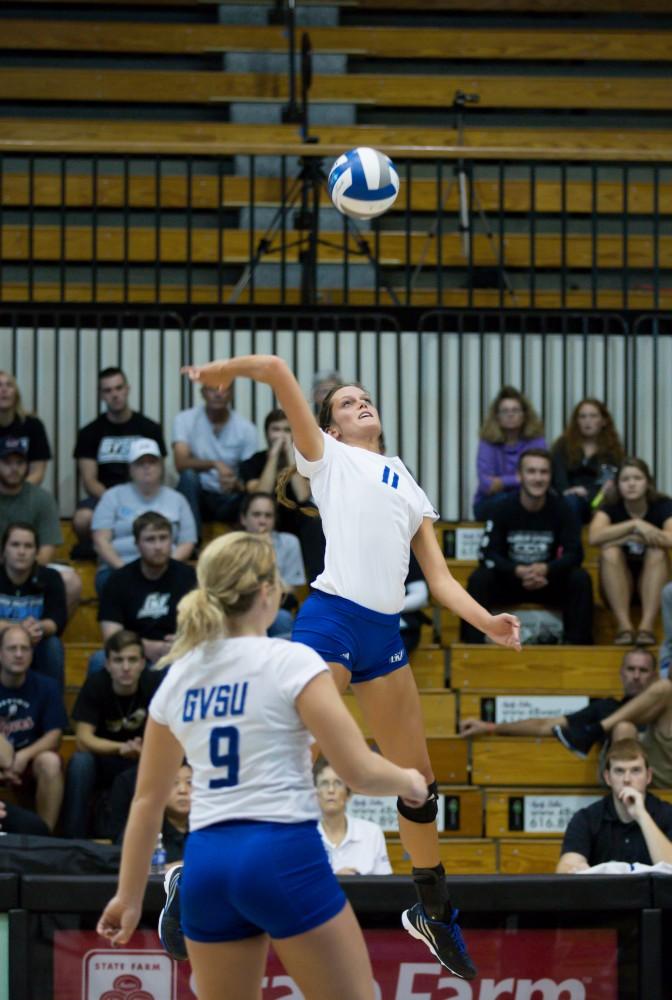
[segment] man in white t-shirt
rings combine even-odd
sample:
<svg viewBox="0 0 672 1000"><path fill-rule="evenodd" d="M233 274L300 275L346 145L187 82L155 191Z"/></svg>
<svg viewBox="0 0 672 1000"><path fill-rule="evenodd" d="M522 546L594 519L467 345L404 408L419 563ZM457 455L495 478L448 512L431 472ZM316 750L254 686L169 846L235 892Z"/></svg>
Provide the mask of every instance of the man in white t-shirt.
<svg viewBox="0 0 672 1000"><path fill-rule="evenodd" d="M201 391L205 403L177 413L174 419L172 441L175 467L180 475L177 488L189 502L200 533L201 520L236 522L245 487L238 477L239 464L251 457L258 449L258 433L255 425L231 408L231 389L221 390L204 386Z"/></svg>
<svg viewBox="0 0 672 1000"><path fill-rule="evenodd" d="M318 828L333 871L338 875L384 875L392 873L383 832L376 823L348 815L345 810L351 791L339 777L324 757L319 757L314 766L313 773L321 814Z"/></svg>

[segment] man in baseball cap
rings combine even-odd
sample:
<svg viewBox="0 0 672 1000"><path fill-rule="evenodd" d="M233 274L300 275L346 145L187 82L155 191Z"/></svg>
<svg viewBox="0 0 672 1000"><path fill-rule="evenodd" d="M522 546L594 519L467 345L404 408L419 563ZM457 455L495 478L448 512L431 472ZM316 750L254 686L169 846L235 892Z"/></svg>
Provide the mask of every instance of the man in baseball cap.
<svg viewBox="0 0 672 1000"><path fill-rule="evenodd" d="M21 438L8 436L0 438L0 459L13 455L23 456L27 461L28 449L26 441Z"/></svg>
<svg viewBox="0 0 672 1000"><path fill-rule="evenodd" d="M142 458L146 456L150 456L155 458L160 461L162 456L158 443L154 440L149 438L138 438L131 442L128 453L128 459L129 465L136 463Z"/></svg>

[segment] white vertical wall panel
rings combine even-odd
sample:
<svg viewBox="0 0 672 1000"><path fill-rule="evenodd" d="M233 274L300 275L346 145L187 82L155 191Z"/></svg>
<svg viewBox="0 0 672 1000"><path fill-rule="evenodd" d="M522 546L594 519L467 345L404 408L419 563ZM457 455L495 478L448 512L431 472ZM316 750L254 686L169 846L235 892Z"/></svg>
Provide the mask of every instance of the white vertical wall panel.
<svg viewBox="0 0 672 1000"><path fill-rule="evenodd" d="M27 410L36 412L46 424L55 456L44 485L56 493L64 516L72 514L78 495L75 464L71 457L77 429L98 414L96 372L110 364L124 367L132 387L131 405L162 423L169 446L174 415L185 405L198 404L201 394L178 373L184 359L199 363L236 353L277 351L293 367L308 398L315 370L338 369L345 378L357 378L371 391L382 412L387 452L400 454L445 518L471 517L471 500L476 486L475 459L480 424L490 401L504 382L521 387L545 417L547 441L555 440L576 401L587 395L605 399L621 432L627 425L633 432L627 446L655 465L659 488L672 494L672 341L665 337L636 337L627 350L624 336L570 336L505 333L415 332L292 329L280 321L276 329L232 330L223 325L184 332L174 325L162 330L154 320L146 327L58 328L24 326L0 329L0 368L16 374ZM264 416L274 404L270 389L241 379L235 386L235 409L256 422L262 448ZM637 384L632 392L632 370L637 370ZM169 482L175 479L169 462Z"/></svg>

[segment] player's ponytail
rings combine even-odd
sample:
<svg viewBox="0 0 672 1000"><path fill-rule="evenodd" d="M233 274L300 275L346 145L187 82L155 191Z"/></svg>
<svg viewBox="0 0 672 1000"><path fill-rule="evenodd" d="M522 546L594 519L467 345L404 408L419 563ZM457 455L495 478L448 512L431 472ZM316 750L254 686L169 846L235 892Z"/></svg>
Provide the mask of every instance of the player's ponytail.
<svg viewBox="0 0 672 1000"><path fill-rule="evenodd" d="M227 619L241 615L251 609L262 582L276 583L277 570L273 545L268 537L244 532L233 532L218 537L204 549L198 561L197 570L198 586L183 597L178 606L176 636L169 653L158 661L156 668L161 668L185 655L202 643L223 638L227 631Z"/></svg>

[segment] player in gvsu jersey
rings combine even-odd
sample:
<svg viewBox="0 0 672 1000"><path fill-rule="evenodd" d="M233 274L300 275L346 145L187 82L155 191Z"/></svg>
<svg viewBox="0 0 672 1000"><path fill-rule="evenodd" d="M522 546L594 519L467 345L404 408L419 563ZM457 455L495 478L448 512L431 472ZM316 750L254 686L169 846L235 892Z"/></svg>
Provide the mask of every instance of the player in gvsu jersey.
<svg viewBox="0 0 672 1000"><path fill-rule="evenodd" d="M190 378L208 386L228 386L239 375L270 385L291 426L299 472L310 479L312 493L322 519L326 540L325 569L312 584L312 590L296 619L292 638L313 648L328 663L340 692L350 683L377 744L384 756L401 766L417 768L427 779L427 799L419 806L398 800L400 836L412 862L419 902L403 914L402 924L413 936L423 941L443 964L455 974L471 979L477 973L465 948L451 903L440 858L437 826L437 788L428 753L418 692L398 628L411 546L435 599L502 645L519 649L519 619L509 614L492 615L470 597L449 572L432 527L439 515L399 458L380 455L381 422L367 390L356 384L337 386L325 397L317 424L294 376L280 357L254 355L185 368Z"/></svg>
<svg viewBox="0 0 672 1000"><path fill-rule="evenodd" d="M238 532L219 537L204 550L197 567L198 587L181 600L169 672L150 705L135 795L126 830L117 892L101 916L97 930L114 944L125 944L138 924L151 856L174 779L185 755L193 768L192 805L181 883L181 920L199 1000L220 1000L223 988L237 1000L259 1000L269 941L308 1000L374 1000L374 986L368 955L359 926L328 861L317 827L319 810L311 775L310 732L349 784L362 793L398 794L411 809L426 798L426 781L418 770L401 768L370 751L338 693L326 663L316 652L298 643L266 638L266 631L278 612L282 589L272 544L267 537Z"/></svg>

